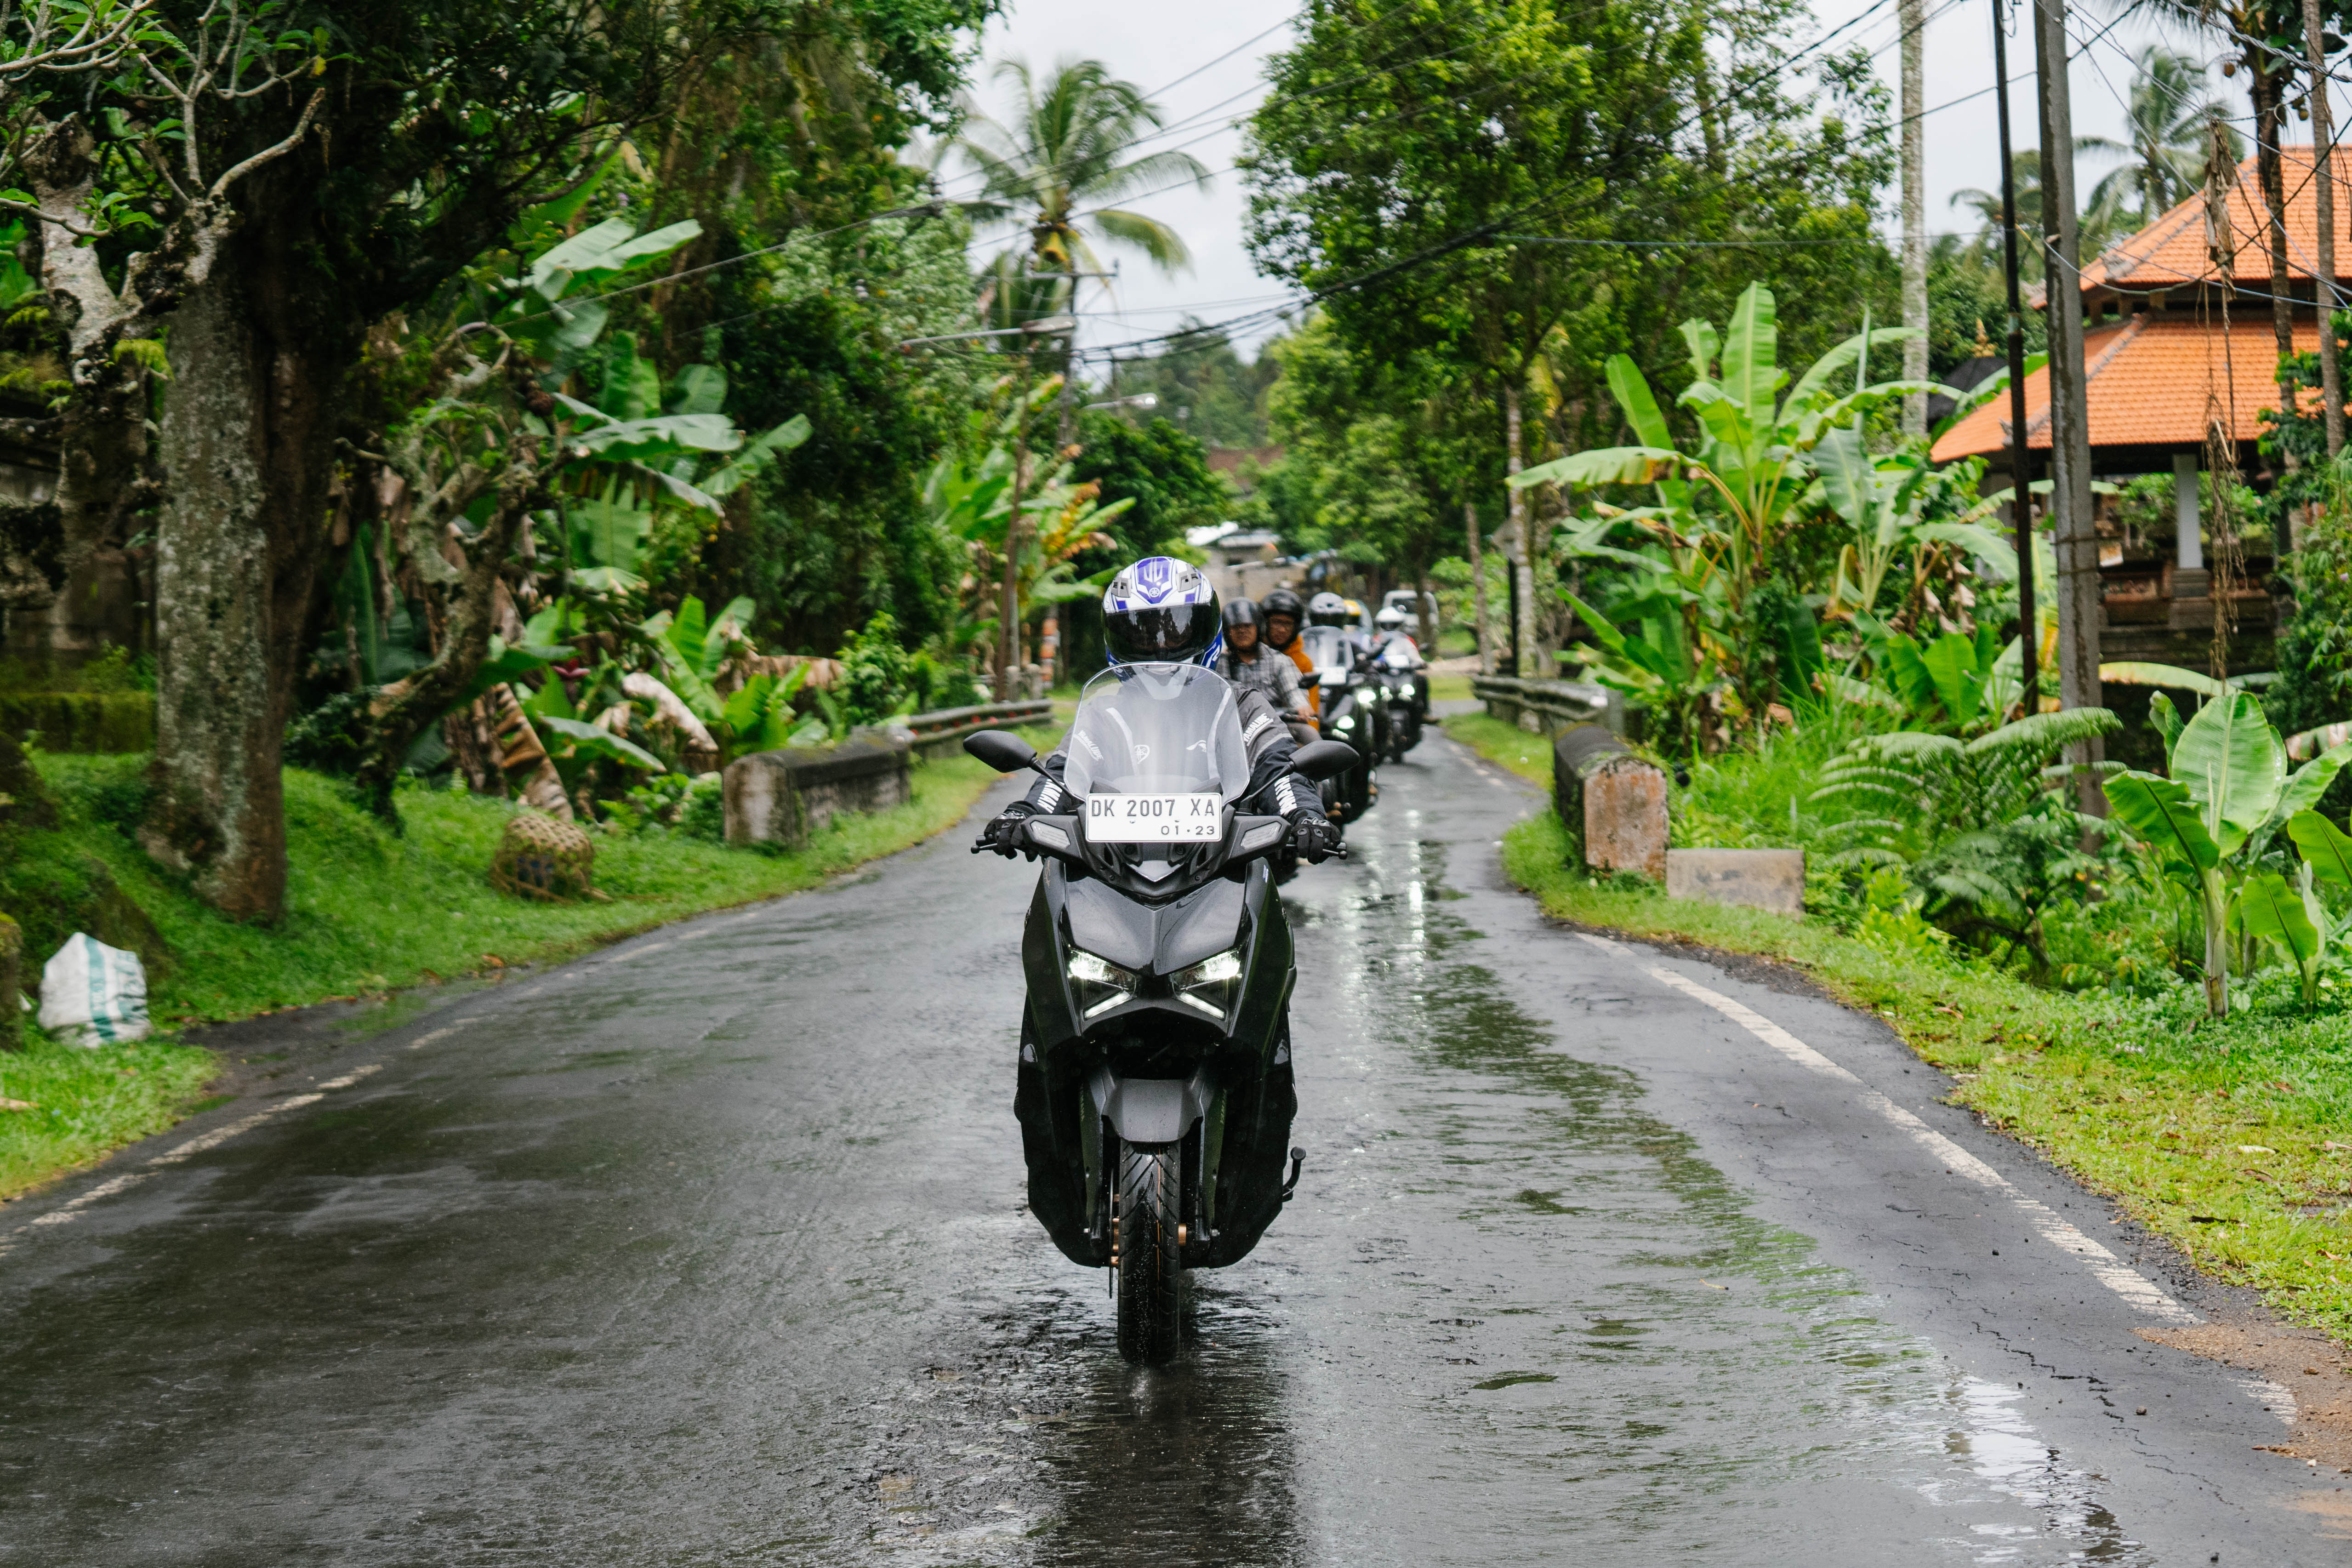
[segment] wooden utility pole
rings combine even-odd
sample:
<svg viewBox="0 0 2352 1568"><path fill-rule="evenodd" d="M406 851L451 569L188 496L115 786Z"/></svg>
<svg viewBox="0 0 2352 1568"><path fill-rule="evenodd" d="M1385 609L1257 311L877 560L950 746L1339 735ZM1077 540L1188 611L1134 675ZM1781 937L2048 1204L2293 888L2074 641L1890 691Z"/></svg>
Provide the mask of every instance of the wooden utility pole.
<svg viewBox="0 0 2352 1568"><path fill-rule="evenodd" d="M1927 281L1927 253L1924 211L1924 29L1926 23L1926 0L1901 0L1901 193L1903 232L1902 271L1902 321L1917 334L1903 344L1903 375L1907 380L1925 380L1928 372L1928 309ZM1927 427L1926 394L1912 394L1904 400L1902 433L1912 439L1925 436Z"/></svg>
<svg viewBox="0 0 2352 1568"><path fill-rule="evenodd" d="M2052 516L2057 571L2056 599L2061 707L2104 707L2099 647L2103 603L2093 504L2081 284L2081 253L2069 88L2066 0L2033 0L2041 123L2045 291L2051 395ZM2068 748L2082 812L2105 816L2105 799L2093 764L2101 760L2102 747L2096 739Z"/></svg>
<svg viewBox="0 0 2352 1568"><path fill-rule="evenodd" d="M2310 86L2309 103L2315 163L2315 181L2317 223L2315 292L2322 378L2326 450L2331 460L2340 453L2346 437L2341 370L2332 323L2336 291L2334 157L2331 108L2326 62L2324 18L2319 0L2303 0Z"/></svg>
<svg viewBox="0 0 2352 1568"><path fill-rule="evenodd" d="M2012 506L2017 556L2022 695L2026 713L2038 711L2038 627L2033 583L2033 534L2030 445L2024 384L2022 313L2013 154L2009 104L2005 22L2000 0L1993 0L1994 51L1999 151L2000 160L2005 273L2008 314L2006 337L2011 417L2009 424Z"/></svg>

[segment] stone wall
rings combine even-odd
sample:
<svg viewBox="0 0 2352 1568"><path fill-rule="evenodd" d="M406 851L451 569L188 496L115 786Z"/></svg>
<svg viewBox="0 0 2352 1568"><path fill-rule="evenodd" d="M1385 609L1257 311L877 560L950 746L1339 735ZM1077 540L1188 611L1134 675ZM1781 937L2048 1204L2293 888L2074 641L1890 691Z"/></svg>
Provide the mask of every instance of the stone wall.
<svg viewBox="0 0 2352 1568"><path fill-rule="evenodd" d="M782 749L747 755L732 763L722 774L726 838L731 844L772 843L790 847L803 845L842 812L872 812L910 801L912 742L860 735L832 747Z"/></svg>

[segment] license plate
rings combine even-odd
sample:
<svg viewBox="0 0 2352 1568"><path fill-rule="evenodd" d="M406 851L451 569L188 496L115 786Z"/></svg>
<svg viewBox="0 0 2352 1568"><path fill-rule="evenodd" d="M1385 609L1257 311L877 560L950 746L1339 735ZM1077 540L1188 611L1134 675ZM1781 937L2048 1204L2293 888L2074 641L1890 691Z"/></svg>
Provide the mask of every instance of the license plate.
<svg viewBox="0 0 2352 1568"><path fill-rule="evenodd" d="M1222 839L1223 800L1217 793L1156 795L1093 795L1087 799L1086 833L1090 841L1104 843L1208 842Z"/></svg>

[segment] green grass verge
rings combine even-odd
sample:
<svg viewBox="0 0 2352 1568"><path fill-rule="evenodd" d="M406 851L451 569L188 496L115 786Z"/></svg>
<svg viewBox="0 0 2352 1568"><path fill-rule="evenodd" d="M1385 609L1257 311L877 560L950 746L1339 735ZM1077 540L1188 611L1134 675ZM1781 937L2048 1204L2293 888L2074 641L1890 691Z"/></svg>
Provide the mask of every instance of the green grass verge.
<svg viewBox="0 0 2352 1568"><path fill-rule="evenodd" d="M1877 946L1818 922L1664 897L1655 889L1593 879L1566 863L1569 839L1549 810L1514 827L1504 839L1506 869L1555 918L1628 934L1768 956L1803 969L1840 1000L1884 1018L1921 1057L1958 1079L1955 1100L2121 1204L2212 1276L2259 1289L2274 1311L2352 1343L2352 1015L2294 1017L2273 1008L2210 1025L2189 997L2139 1003L2100 993L2070 994L2038 989L2008 973ZM1519 732L1480 715L1447 721L1448 733L1548 788L1549 755Z"/></svg>
<svg viewBox="0 0 2352 1568"><path fill-rule="evenodd" d="M143 759L43 756L38 764L75 819L66 828L18 841L27 853L100 860L171 948L171 959L151 976L151 1010L161 1033L141 1044L83 1050L33 1031L26 1051L0 1056L0 1098L31 1103L32 1110L0 1110L0 1197L13 1195L189 1115L215 1068L212 1053L171 1039L173 1029L332 1000L373 995L517 964L559 961L638 931L698 913L793 892L941 831L961 818L998 774L959 754L915 766L910 804L870 816L842 817L803 848L771 856L657 831L636 837L598 837L594 881L614 901L551 905L499 894L485 878L510 805L469 795L411 789L398 797L406 832L396 836L356 807L334 781L289 770L286 776L289 868L287 915L273 927L242 925L217 917L145 858L125 830L77 807L134 778ZM37 984L37 966L55 943L26 954Z"/></svg>

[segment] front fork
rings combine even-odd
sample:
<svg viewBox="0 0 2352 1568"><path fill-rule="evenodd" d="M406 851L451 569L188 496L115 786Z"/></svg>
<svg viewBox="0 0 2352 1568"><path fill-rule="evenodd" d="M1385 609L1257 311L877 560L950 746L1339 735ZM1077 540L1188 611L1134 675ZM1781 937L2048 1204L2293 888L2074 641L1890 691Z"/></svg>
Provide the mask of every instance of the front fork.
<svg viewBox="0 0 2352 1568"><path fill-rule="evenodd" d="M1206 1247L1215 1237L1217 1181L1222 1158L1228 1093L1220 1087L1204 1115L1193 1121L1181 1137L1179 1166L1181 1180L1180 1243L1187 1248ZM1080 1143L1085 1170L1086 1210L1088 1230L1116 1275L1119 1238L1117 1184L1108 1173L1118 1170L1120 1138L1100 1111L1092 1085L1080 1085Z"/></svg>

